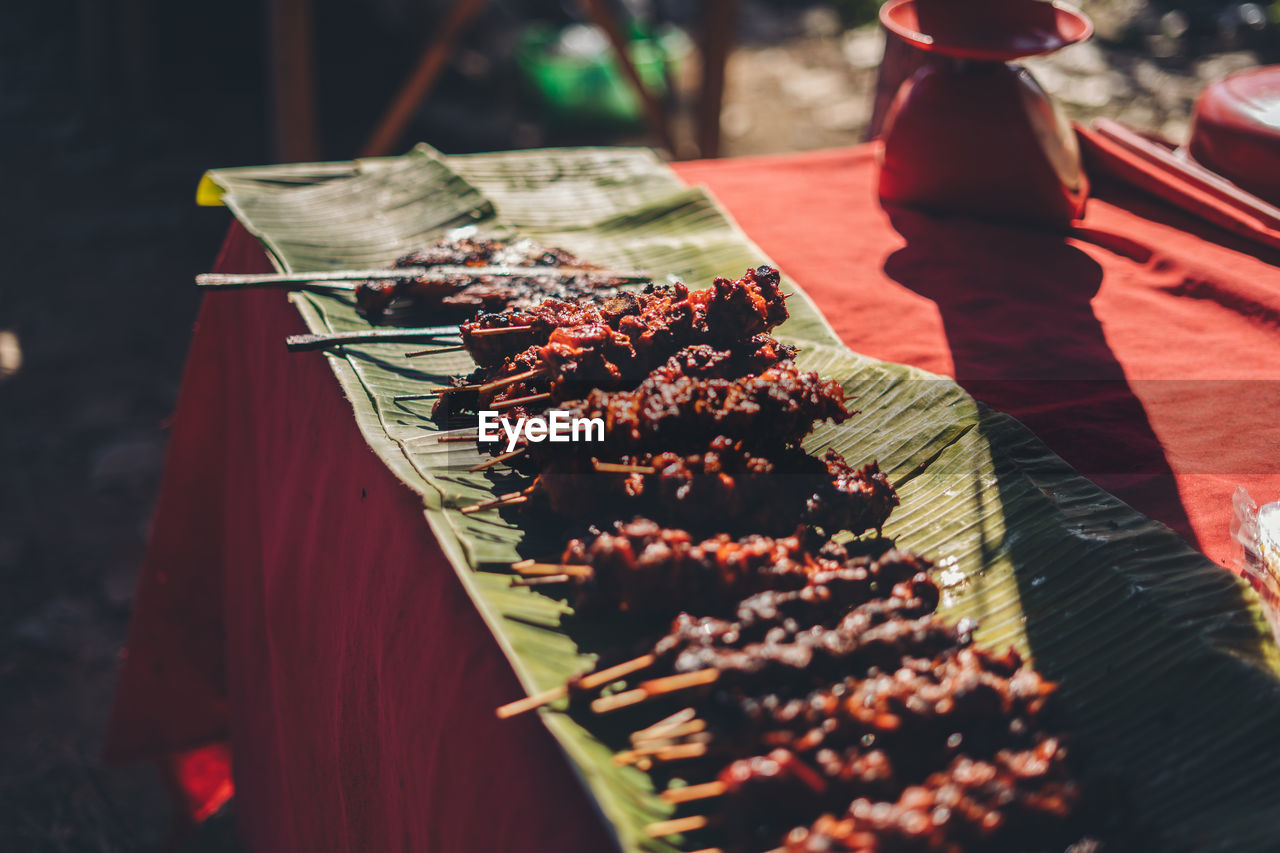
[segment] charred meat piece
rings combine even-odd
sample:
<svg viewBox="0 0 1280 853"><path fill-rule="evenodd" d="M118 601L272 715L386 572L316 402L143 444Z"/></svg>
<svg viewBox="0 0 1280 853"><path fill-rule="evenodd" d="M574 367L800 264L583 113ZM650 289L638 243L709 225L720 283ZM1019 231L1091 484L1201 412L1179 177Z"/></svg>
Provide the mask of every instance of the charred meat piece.
<svg viewBox="0 0 1280 853"><path fill-rule="evenodd" d="M589 567L590 573L579 573L572 583L575 607L667 615L681 609L703 614L736 614L738 636L745 642L760 639L769 629L787 618L808 625L833 623L850 608L890 592L895 585L930 570L929 561L893 550L875 561L865 558L839 560L814 556L806 547L803 533L776 538L756 534L735 538L725 533L699 540L685 530L664 527L652 519L638 518L591 537L571 541L560 558L563 564Z"/></svg>
<svg viewBox="0 0 1280 853"><path fill-rule="evenodd" d="M357 310L371 322L378 323L396 319L409 319L443 309L468 317L480 311L495 311L510 307L528 307L550 299L569 300L594 299L614 294L623 281L610 277L604 269L597 275L590 271L596 267L563 250L545 247L530 240L507 241L484 239L461 239L442 243L402 256L392 268L431 267L446 266L542 268L552 271L559 267L571 267L575 272L558 277L532 277L458 274L446 276L441 280L422 276L364 281L355 288Z"/></svg>
<svg viewBox="0 0 1280 853"><path fill-rule="evenodd" d="M574 326L602 326L615 331L631 343L632 359L639 361L633 371L642 375L682 348L700 343L728 349L758 334L769 332L788 318L784 297L779 290L779 274L769 267L752 268L737 281L719 278L709 288L691 291L683 285L649 285L641 292L625 292L595 300L592 304L567 305L557 300L482 316L461 325L462 341L480 367L497 368L529 347L549 342L554 331ZM508 333L493 334L496 329L515 329Z"/></svg>
<svg viewBox="0 0 1280 853"><path fill-rule="evenodd" d="M842 422L850 416L841 384L798 369L788 360L755 374L736 379L703 378L662 374L649 375L635 390L614 392L594 391L583 399L566 402L557 407L571 419L597 418L604 422L604 440L592 443L590 452L604 459L635 455L661 448L672 453L697 452L722 436L748 449L764 446L774 448L797 444L820 421ZM538 467L567 456L582 456L582 448L572 444L529 444L528 460Z"/></svg>
<svg viewBox="0 0 1280 853"><path fill-rule="evenodd" d="M1058 739L1046 738L1032 749L1001 752L988 761L959 756L943 771L930 775L922 784L907 787L894 802L879 802L863 797L855 799L841 816L826 814L808 827L799 827L788 834L782 849L788 853L1020 853L1027 851L1063 850L1078 834L1071 821L1081 802L1081 791L1071 775L1066 749Z"/></svg>
<svg viewBox="0 0 1280 853"><path fill-rule="evenodd" d="M719 436L706 452L687 454L669 452L624 455L607 470L596 470L596 462L582 454L553 460L540 471L537 490L556 514L587 520L645 515L664 523L702 529L709 526L779 535L799 524L816 526L831 535L843 529L857 533L881 528L898 502L896 492L874 462L854 470L834 449L817 459L794 447L757 456L741 444Z"/></svg>

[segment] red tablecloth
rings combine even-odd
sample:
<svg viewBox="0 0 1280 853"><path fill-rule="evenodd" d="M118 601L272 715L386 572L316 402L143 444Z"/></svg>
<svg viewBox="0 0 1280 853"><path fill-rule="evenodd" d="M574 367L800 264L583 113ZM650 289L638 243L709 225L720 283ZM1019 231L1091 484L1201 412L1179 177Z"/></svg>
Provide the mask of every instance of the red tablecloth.
<svg viewBox="0 0 1280 853"><path fill-rule="evenodd" d="M106 748L109 758L168 761L194 815L205 814L228 796L228 742L242 832L250 850L509 851L608 849L608 835L551 738L532 716L499 723L491 709L521 694L517 682L427 530L418 500L367 450L323 357L286 354L281 340L303 326L281 293L207 296L195 332ZM1229 561L1231 493L1239 483L1261 500L1280 499L1276 380L1280 380L1280 256L1115 186L1090 202L1084 230L1072 237L880 209L875 200L873 152L864 148L783 157L679 164L683 178L707 184L767 254L814 297L845 342L857 351L955 376L979 397L1021 418L1078 469L1138 508L1176 529L1216 561ZM256 243L234 227L216 269L253 272L268 268Z"/></svg>

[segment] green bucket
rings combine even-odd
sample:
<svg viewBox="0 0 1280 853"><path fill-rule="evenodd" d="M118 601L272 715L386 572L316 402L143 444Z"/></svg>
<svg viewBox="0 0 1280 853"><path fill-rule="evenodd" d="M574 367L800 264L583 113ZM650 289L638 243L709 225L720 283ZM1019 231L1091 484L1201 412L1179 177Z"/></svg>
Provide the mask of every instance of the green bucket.
<svg viewBox="0 0 1280 853"><path fill-rule="evenodd" d="M517 62L523 74L556 118L577 123L605 123L619 125L637 125L644 115L640 100L609 47L587 56L567 53L560 49L560 32L544 25L535 25L526 30L521 39L517 54ZM645 86L659 98L667 94L665 69L675 76L687 47L684 35L677 33L660 39L638 38L630 42L630 56Z"/></svg>

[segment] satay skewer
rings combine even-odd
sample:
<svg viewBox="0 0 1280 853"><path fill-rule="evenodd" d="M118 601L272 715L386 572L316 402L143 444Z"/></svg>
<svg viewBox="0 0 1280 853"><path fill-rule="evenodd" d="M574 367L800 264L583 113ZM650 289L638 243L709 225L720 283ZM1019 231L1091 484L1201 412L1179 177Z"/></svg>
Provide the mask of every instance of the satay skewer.
<svg viewBox="0 0 1280 853"><path fill-rule="evenodd" d="M407 444L415 444L429 440L433 443L478 442L478 433L472 428L464 428L465 432L449 431L424 432L418 435L412 436L402 440Z"/></svg>
<svg viewBox="0 0 1280 853"><path fill-rule="evenodd" d="M522 405L533 404L549 401L553 399L553 394L545 392L526 396L499 401L492 404L493 411L500 411Z"/></svg>
<svg viewBox="0 0 1280 853"><path fill-rule="evenodd" d="M498 455L477 464L468 469L470 473L475 473L498 465L523 454L526 451L522 448Z"/></svg>
<svg viewBox="0 0 1280 853"><path fill-rule="evenodd" d="M456 392L474 391L478 389L479 385L471 385L469 386L446 386L415 394L397 395L392 398L394 402L404 402L438 398L443 395Z"/></svg>
<svg viewBox="0 0 1280 853"><path fill-rule="evenodd" d="M683 725L697 718L697 710L692 707L687 707L645 728L631 734L630 739L634 743L640 740L652 739L657 736L663 731Z"/></svg>
<svg viewBox="0 0 1280 853"><path fill-rule="evenodd" d="M657 742L666 741L701 733L707 729L707 721L700 719L694 719L680 725L664 728L653 734L641 737L633 734L631 740L637 747Z"/></svg>
<svg viewBox="0 0 1280 853"><path fill-rule="evenodd" d="M429 355L435 355L453 352L457 352L466 351L466 347L462 345L450 346L430 348L407 352L404 354L406 358L410 358Z"/></svg>
<svg viewBox="0 0 1280 853"><path fill-rule="evenodd" d="M411 343L430 340L441 337L457 337L460 333L457 326L436 326L432 327L375 329L340 332L294 335L286 338L286 346L290 352L313 351L339 345L371 343Z"/></svg>
<svg viewBox="0 0 1280 853"><path fill-rule="evenodd" d="M505 494L494 498L461 508L460 512L464 514L470 514L487 509L516 505L527 502L530 498L529 493L517 491Z"/></svg>
<svg viewBox="0 0 1280 853"><path fill-rule="evenodd" d="M368 280L386 280L415 279L422 282L447 284L483 277L499 277L545 279L553 280L580 276L624 282L646 282L652 278L641 271L608 270L593 267L551 266L500 266L440 265L431 267L413 266L357 270L334 270L288 273L246 274L203 273L195 277L196 286L211 288L284 287L324 285L330 289L354 290L357 283Z"/></svg>
<svg viewBox="0 0 1280 853"><path fill-rule="evenodd" d="M478 386L478 390L482 393L489 393L531 379L550 375L554 372L549 366L545 366L532 369L515 374L490 381Z"/></svg>
<svg viewBox="0 0 1280 853"><path fill-rule="evenodd" d="M669 693L710 684L719 679L721 671L712 667L702 670L663 677L645 682L633 689L594 700L591 704L591 709L594 713L601 714L609 713Z"/></svg>
<svg viewBox="0 0 1280 853"><path fill-rule="evenodd" d="M653 665L657 656L647 654L602 670L598 670L587 674L578 680L578 686L584 689L594 689ZM499 707L495 713L501 719L505 719L537 708L568 695L568 685L562 685Z"/></svg>
<svg viewBox="0 0 1280 853"><path fill-rule="evenodd" d="M638 747L616 754L613 758L614 763L620 766L634 764L638 765L641 761L654 760L661 762L669 762L703 757L709 750L708 743L696 742L659 744Z"/></svg>
<svg viewBox="0 0 1280 853"><path fill-rule="evenodd" d="M553 575L566 574L571 576L587 578L593 575L594 571L591 567L586 565L544 563L530 562L512 565L513 570L522 575Z"/></svg>
<svg viewBox="0 0 1280 853"><path fill-rule="evenodd" d="M499 336L504 334L524 332L532 328L531 326L507 326L494 328L476 329L468 333L469 337L488 337ZM405 357L416 357L447 352L467 350L466 344L461 346L442 348L430 348L406 353ZM462 334L455 326L455 335Z"/></svg>
<svg viewBox="0 0 1280 853"><path fill-rule="evenodd" d="M552 575L536 577L528 577L512 578L510 585L512 587L527 587L565 583L570 582L571 578L568 574L561 574L557 575Z"/></svg>
<svg viewBox="0 0 1280 853"><path fill-rule="evenodd" d="M594 470L600 473L613 473L634 474L651 475L655 473L657 469L652 466L644 465L606 462L602 462L593 458L592 463Z"/></svg>
<svg viewBox="0 0 1280 853"><path fill-rule="evenodd" d="M469 334L473 337L481 337L498 336L515 332L521 332L528 331L534 328L532 325L516 325L474 329Z"/></svg>

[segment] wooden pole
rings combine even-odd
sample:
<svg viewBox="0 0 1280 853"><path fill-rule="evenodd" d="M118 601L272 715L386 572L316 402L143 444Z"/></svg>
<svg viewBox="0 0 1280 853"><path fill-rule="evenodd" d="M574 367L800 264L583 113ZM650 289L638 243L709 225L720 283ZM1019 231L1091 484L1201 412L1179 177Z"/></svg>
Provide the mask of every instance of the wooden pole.
<svg viewBox="0 0 1280 853"><path fill-rule="evenodd" d="M673 156L679 156L666 111L642 80L630 56L629 43L611 12L601 0L579 0L579 4L595 24L604 32L612 47L624 74L632 85L640 99L649 124L658 136L661 143Z"/></svg>
<svg viewBox="0 0 1280 853"><path fill-rule="evenodd" d="M274 152L278 160L288 162L306 162L320 159L317 127L312 46L313 19L311 0L268 0L267 8L270 51L268 70Z"/></svg>
<svg viewBox="0 0 1280 853"><path fill-rule="evenodd" d="M387 156L395 152L416 111L428 96L453 55L457 41L467 27L487 4L488 0L458 0L425 47L412 74L405 82L362 147L360 157Z"/></svg>
<svg viewBox="0 0 1280 853"><path fill-rule="evenodd" d="M719 157L721 137L721 119L728 53L733 43L737 21L737 0L704 0L704 12L701 36L702 82L698 121L698 151L703 158Z"/></svg>

